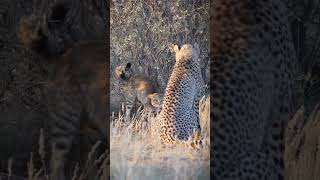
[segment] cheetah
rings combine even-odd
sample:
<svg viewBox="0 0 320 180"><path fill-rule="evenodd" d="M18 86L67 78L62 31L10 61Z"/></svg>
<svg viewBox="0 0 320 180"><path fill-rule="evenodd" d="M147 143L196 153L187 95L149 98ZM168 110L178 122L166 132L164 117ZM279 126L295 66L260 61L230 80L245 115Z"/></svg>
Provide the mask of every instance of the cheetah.
<svg viewBox="0 0 320 180"><path fill-rule="evenodd" d="M211 115L212 120L211 127L211 162L212 166L211 173L211 178L215 180L232 180L237 179L242 180L246 179L257 180L284 180L284 131L288 121L290 120L300 103L301 90L298 82L295 78L301 72L294 48L288 20L288 10L284 1L274 0L255 1L251 0L234 1L230 0L214 0L211 4L212 15L210 20L211 36L211 77L210 90L212 94L211 102L212 106Z"/></svg>
<svg viewBox="0 0 320 180"><path fill-rule="evenodd" d="M47 29L48 27L46 23L41 23L42 19L37 21L34 16L30 16L21 18L18 34L20 41L25 47L30 49L39 54L41 58L53 66L53 70L49 74L46 85L44 88L46 100L46 105L49 113L50 123L50 141L51 147L50 170L50 180L63 180L70 176L65 173L67 170L67 164L70 163L69 156L74 143L81 143L81 152L77 149L79 153L85 152L82 158L88 156L86 155L97 141L101 141L103 146L102 153L108 147L109 125L108 119L109 99L108 89L109 85L109 62L105 59L109 56L105 48L105 43L102 41L82 41L75 43L70 47L65 49L63 53L59 51L52 51L46 48L52 47L48 40L49 36ZM86 161L85 158L82 163Z"/></svg>
<svg viewBox="0 0 320 180"><path fill-rule="evenodd" d="M197 134L200 134L199 111L200 89L202 80L201 71L199 64L199 58L200 50L198 44L193 45L185 44L180 49L176 44L174 47L175 57L176 61L166 88L161 111L158 118L160 131L160 139L163 144L177 144L185 142L191 137Z"/></svg>
<svg viewBox="0 0 320 180"><path fill-rule="evenodd" d="M145 77L140 75L133 75L131 68L132 65L129 61L125 66L117 66L115 70L115 74L116 78L120 80L124 83L124 87L123 88L125 92L126 104L126 114L125 116L126 120L129 120L134 106L138 102L142 104L145 109L146 107L147 111L149 111L158 112L160 107L161 107L161 93L157 93L155 85L149 80Z"/></svg>

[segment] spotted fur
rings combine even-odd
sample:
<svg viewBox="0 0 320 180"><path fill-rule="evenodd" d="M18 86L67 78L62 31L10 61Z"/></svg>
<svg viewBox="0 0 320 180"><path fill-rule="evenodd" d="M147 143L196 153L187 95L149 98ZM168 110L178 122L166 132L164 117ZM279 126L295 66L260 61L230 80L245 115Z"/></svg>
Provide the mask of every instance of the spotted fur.
<svg viewBox="0 0 320 180"><path fill-rule="evenodd" d="M215 180L244 180L248 179L255 180L284 180L284 131L287 123L297 108L300 91L295 77L300 72L291 35L288 16L289 12L283 0L265 0L261 1L249 0L234 1L230 0L214 0L211 4L212 11L211 22L211 48L212 58L210 71L212 76L210 87L212 95L211 102L212 106L211 115L212 142L211 161L212 167L211 178Z"/></svg>
<svg viewBox="0 0 320 180"><path fill-rule="evenodd" d="M199 56L200 50L197 44L193 47L189 44L185 44L180 49L176 44L174 47L176 62L174 66L164 94L163 106L158 118L160 131L160 139L163 144L187 144L186 141L195 134L194 133L200 134L199 111L199 101L200 93L199 95L202 79L199 63Z"/></svg>

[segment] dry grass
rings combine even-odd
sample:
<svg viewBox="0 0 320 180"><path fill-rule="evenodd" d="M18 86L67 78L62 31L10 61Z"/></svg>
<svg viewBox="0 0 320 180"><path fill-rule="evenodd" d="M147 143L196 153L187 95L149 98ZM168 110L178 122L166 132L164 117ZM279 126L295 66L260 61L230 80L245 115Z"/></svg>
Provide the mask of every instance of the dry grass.
<svg viewBox="0 0 320 180"><path fill-rule="evenodd" d="M202 136L204 143L203 148L198 150L190 149L183 147L176 147L166 148L160 145L159 140L154 132L156 118L150 114L146 114L144 111L138 110L131 122L125 122L122 113L116 118L112 116L110 144L110 155L107 151L95 159L93 155L99 143L99 141L87 155L87 161L81 170L77 164L73 169L71 180L82 180L87 177L97 180L105 180L110 175L111 179L122 180L165 179L185 179L189 180L194 179L210 179L210 152L209 148L210 130L210 97L204 97L200 100L200 122L202 130ZM0 174L0 178L15 180L49 180L48 168L43 160L46 153L42 128L39 139L39 147L37 153L31 153L29 162L27 164L28 177L20 177L12 175L12 159L8 163L8 174ZM93 164L100 164L97 174L93 177L89 175L89 171L93 166ZM34 155L42 157L42 165L39 166L34 160Z"/></svg>
<svg viewBox="0 0 320 180"><path fill-rule="evenodd" d="M138 111L137 115L133 117L131 122L125 122L121 113L118 118L113 117L114 121L112 122L110 131L111 133L110 141L111 179L128 179L133 180L137 179L141 180L146 179L209 179L209 166L210 156L209 143L206 143L202 150L194 150L183 147L176 147L166 148L160 145L159 140L155 135L154 130L154 124L156 120L154 117L145 115L143 111ZM200 104L200 118L202 129L202 137L205 142L209 142L210 101L210 97L206 98L204 97Z"/></svg>
<svg viewBox="0 0 320 180"><path fill-rule="evenodd" d="M303 107L298 110L294 118L290 122L287 128L286 137L286 150L285 154L286 176L286 180L319 180L320 176L320 118L319 103L307 119L304 114L304 109Z"/></svg>
<svg viewBox="0 0 320 180"><path fill-rule="evenodd" d="M101 142L99 140L92 148L88 154L87 155L87 160L83 167L81 169L77 163L74 167L72 167L73 172L71 177L69 178L72 180L83 180L87 179L94 180L104 180L108 179L110 172L109 156L109 152L107 151L106 151L98 156L98 157L93 154L95 154L97 149ZM44 160L40 168L37 168L34 161L34 156L32 152L30 156L30 160L27 164L28 177L27 178L15 176L14 175L12 179L11 177L11 172L10 165L13 162L9 161L8 164L8 174L0 174L0 180L1 180L1 175L4 177L10 178L12 180L23 180L49 180L49 174L46 170L47 168L45 163ZM39 152L38 150L39 155L40 155L47 152L40 152L42 151L41 146L43 145L39 144ZM94 166L98 164L98 169ZM94 174L90 173L91 171L92 173L94 169ZM40 141L41 139L43 137L40 137Z"/></svg>

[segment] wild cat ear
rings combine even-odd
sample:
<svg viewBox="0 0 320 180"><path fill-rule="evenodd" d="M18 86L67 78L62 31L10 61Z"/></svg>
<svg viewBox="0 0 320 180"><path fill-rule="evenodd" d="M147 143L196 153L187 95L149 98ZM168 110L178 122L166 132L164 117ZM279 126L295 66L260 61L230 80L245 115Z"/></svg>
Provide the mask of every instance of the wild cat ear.
<svg viewBox="0 0 320 180"><path fill-rule="evenodd" d="M179 52L180 50L179 46L178 45L174 45L173 49L175 53Z"/></svg>
<svg viewBox="0 0 320 180"><path fill-rule="evenodd" d="M157 95L157 93L151 93L153 94L149 94L148 97L148 98L152 99L153 98Z"/></svg>
<svg viewBox="0 0 320 180"><path fill-rule="evenodd" d="M122 71L122 67L120 66L118 66L116 67L114 73L115 71L115 77L119 79L120 79L123 73Z"/></svg>

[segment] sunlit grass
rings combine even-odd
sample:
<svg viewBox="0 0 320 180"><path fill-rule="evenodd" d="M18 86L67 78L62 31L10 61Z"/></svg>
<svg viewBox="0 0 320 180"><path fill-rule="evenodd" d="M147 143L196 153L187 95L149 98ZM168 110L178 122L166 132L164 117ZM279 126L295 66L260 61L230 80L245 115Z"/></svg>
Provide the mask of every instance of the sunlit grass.
<svg viewBox="0 0 320 180"><path fill-rule="evenodd" d="M204 143L203 148L198 150L187 148L183 146L169 147L164 147L160 144L155 132L155 125L156 119L152 115L148 115L139 109L130 122L124 121L122 113L117 117L112 116L112 120L110 131L110 155L108 151L92 161L93 155L99 142L94 146L87 156L88 160L85 164L84 168L79 169L79 164L73 167L71 180L79 180L87 178L99 180L105 180L110 175L113 180L132 180L157 179L162 180L185 179L189 180L196 179L209 179L210 158L209 141L210 101L210 97L203 97L200 103L200 122L202 130L202 139ZM49 169L44 161L44 156L49 153L44 150L45 144L43 134L43 130L41 129L38 152L31 153L29 162L27 164L28 177L20 177L13 175L11 168L13 162L11 159L8 163L8 174L1 173L0 177L16 179L33 180L48 180L50 174L47 170ZM88 171L94 164L100 164L98 171L95 177L88 176ZM40 167L35 165L34 158L35 155L40 156L42 160L42 164Z"/></svg>
<svg viewBox="0 0 320 180"><path fill-rule="evenodd" d="M138 180L148 179L209 179L209 163L210 157L209 152L209 142L210 102L210 97L206 98L204 97L200 103L200 117L202 132L202 138L205 143L203 148L199 150L190 149L185 147L179 146L167 148L161 145L155 131L155 122L157 119L151 116L147 116L144 112L140 111L134 116L130 122L126 122L121 114L117 117L112 117L114 121L112 122L110 132L111 130L110 145L111 151L110 155L111 165L111 179L140 179Z"/></svg>

